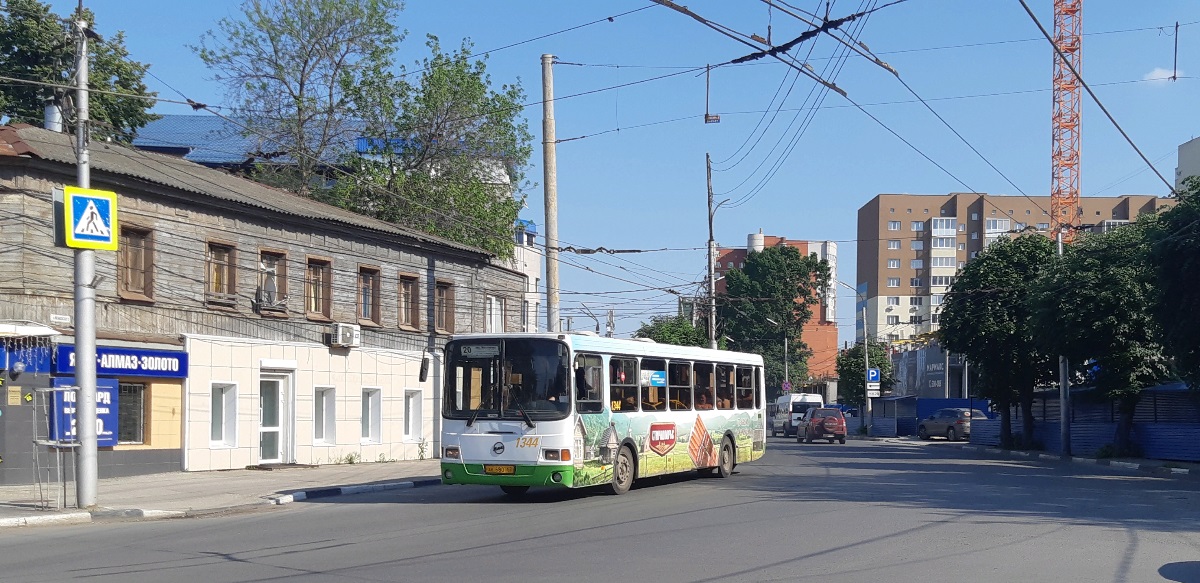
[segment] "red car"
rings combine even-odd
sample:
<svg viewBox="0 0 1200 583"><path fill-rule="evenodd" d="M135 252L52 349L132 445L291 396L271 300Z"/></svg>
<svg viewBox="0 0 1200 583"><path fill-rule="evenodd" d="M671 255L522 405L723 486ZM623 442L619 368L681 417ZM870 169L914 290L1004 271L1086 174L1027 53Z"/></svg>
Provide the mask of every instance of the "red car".
<svg viewBox="0 0 1200 583"><path fill-rule="evenodd" d="M812 443L814 439L828 439L830 444L836 440L844 445L846 441L847 430L844 416L841 410L836 408L815 408L807 411L797 432L797 443L803 442Z"/></svg>

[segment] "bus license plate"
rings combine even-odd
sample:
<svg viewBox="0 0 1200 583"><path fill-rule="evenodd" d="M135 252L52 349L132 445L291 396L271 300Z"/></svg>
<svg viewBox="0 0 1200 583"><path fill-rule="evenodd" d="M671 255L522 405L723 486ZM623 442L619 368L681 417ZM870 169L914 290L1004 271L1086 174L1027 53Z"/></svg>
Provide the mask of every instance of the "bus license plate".
<svg viewBox="0 0 1200 583"><path fill-rule="evenodd" d="M484 465L484 474L492 474L511 475L515 473L515 466L511 465Z"/></svg>

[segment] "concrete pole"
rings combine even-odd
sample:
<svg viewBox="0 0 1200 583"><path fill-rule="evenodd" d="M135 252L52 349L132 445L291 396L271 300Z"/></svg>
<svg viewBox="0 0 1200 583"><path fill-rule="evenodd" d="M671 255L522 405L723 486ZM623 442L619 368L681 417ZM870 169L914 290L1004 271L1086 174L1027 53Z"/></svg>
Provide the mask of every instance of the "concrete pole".
<svg viewBox="0 0 1200 583"><path fill-rule="evenodd" d="M554 112L553 74L552 69L555 55L543 54L541 58L543 89L543 138L545 217L546 229L546 279L547 301L547 332L556 332L561 331L559 316L559 285L557 204L556 135Z"/></svg>
<svg viewBox="0 0 1200 583"><path fill-rule="evenodd" d="M784 341L784 353L785 375L785 381L790 384L789 363L790 360L788 350L788 337L785 330Z"/></svg>
<svg viewBox="0 0 1200 583"><path fill-rule="evenodd" d="M867 380L870 368L869 359L869 342L870 338L867 333L867 315L866 302L864 301L862 312L864 336L863 342L864 352L864 419L867 429L867 435L869 436L870 427L873 422L872 403L870 397L868 396L869 384Z"/></svg>
<svg viewBox="0 0 1200 583"><path fill-rule="evenodd" d="M98 476L95 299L95 265L94 250L75 250L74 283L75 303L74 307L75 327L76 383L79 387L76 399L76 436L78 440L76 486L78 507L86 509L96 507ZM80 188L90 188L88 75L89 71L88 42L83 30L90 25L83 21L76 21L79 37L77 45L77 128L77 181ZM68 224L72 218L66 217Z"/></svg>
<svg viewBox="0 0 1200 583"><path fill-rule="evenodd" d="M714 217L711 160L710 154L706 153L707 190L708 210L708 275L709 287L708 291L709 297L708 329L709 346L712 350L717 348L716 334L715 330L716 322L715 281L714 263L715 259L715 243L713 225Z"/></svg>
<svg viewBox="0 0 1200 583"><path fill-rule="evenodd" d="M1071 456L1071 423L1070 414L1071 406L1069 374L1069 363L1065 356L1060 355L1059 360L1060 411L1060 427L1061 455L1066 456ZM1060 258L1063 254L1063 233L1060 229L1056 236L1057 248L1057 253Z"/></svg>

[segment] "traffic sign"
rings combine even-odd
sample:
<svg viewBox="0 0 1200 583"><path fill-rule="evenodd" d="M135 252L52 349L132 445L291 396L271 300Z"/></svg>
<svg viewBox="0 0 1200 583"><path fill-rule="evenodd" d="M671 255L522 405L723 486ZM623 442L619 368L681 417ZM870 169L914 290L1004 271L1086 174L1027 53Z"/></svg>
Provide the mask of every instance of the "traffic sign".
<svg viewBox="0 0 1200 583"><path fill-rule="evenodd" d="M785 380L782 384L782 390L784 393L788 393L792 390L792 386L790 382L790 381Z"/></svg>
<svg viewBox="0 0 1200 583"><path fill-rule="evenodd" d="M875 398L881 396L881 388L879 382L867 382L867 388L866 392L868 398Z"/></svg>
<svg viewBox="0 0 1200 583"><path fill-rule="evenodd" d="M881 381L881 374L879 368L868 368L867 371L867 379L866 379L868 383L877 383Z"/></svg>
<svg viewBox="0 0 1200 583"><path fill-rule="evenodd" d="M867 395L868 398L877 398L881 396L881 394L879 390L868 390Z"/></svg>
<svg viewBox="0 0 1200 583"><path fill-rule="evenodd" d="M63 239L67 247L83 249L117 250L119 234L117 211L117 196L115 192L88 189L66 186L63 190Z"/></svg>

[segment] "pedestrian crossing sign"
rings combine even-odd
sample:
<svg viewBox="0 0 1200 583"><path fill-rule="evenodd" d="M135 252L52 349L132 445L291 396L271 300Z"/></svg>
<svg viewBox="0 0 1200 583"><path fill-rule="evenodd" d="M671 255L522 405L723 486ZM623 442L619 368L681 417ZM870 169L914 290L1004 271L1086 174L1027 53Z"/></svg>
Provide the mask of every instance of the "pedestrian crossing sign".
<svg viewBox="0 0 1200 583"><path fill-rule="evenodd" d="M117 210L117 196L115 192L88 189L66 186L63 191L63 229L64 240L67 247L83 249L117 250L119 233Z"/></svg>

